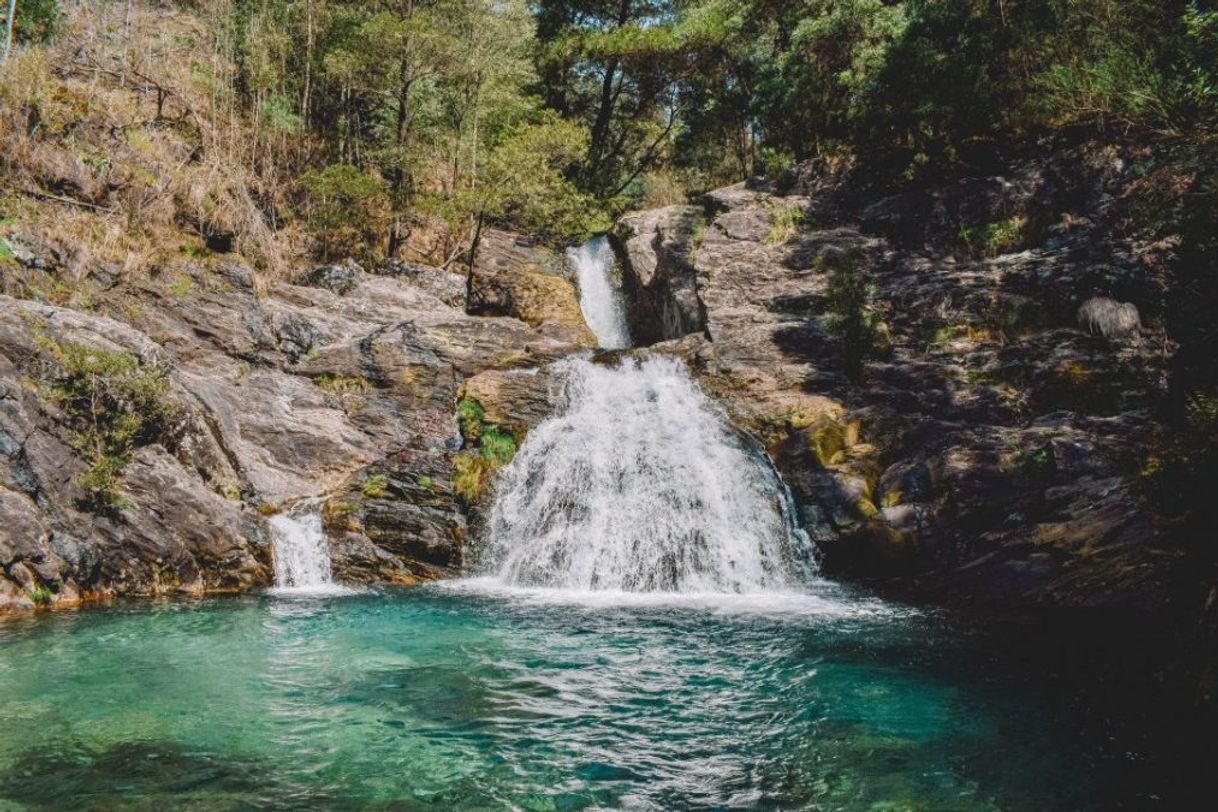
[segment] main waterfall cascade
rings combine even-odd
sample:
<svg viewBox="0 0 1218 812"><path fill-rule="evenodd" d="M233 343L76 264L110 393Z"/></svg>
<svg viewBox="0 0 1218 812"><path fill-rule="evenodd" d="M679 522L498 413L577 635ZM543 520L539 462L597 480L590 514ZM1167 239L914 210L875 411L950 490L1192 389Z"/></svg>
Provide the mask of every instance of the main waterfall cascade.
<svg viewBox="0 0 1218 812"><path fill-rule="evenodd" d="M567 255L568 262L575 272L579 289L581 310L586 322L597 338L599 346L603 349L625 349L632 345L626 317L625 302L620 289L613 276L614 265L612 249L606 236L602 235L590 240L582 245L568 250Z"/></svg>
<svg viewBox="0 0 1218 812"><path fill-rule="evenodd" d="M566 403L559 413L533 430L513 462L501 473L481 563L486 573L509 585L606 592L747 593L784 590L806 581L815 568L809 540L795 524L790 495L763 455L750 449L676 359L657 357L644 360L624 359L616 369L575 358L561 363L560 372L566 376ZM582 308L602 348L629 347L624 304L613 278L612 252L602 236L569 253L579 276Z"/></svg>
<svg viewBox="0 0 1218 812"><path fill-rule="evenodd" d="M322 593L346 591L333 581L329 548L321 517L314 505L306 504L269 518L272 540L272 549L276 592Z"/></svg>
<svg viewBox="0 0 1218 812"><path fill-rule="evenodd" d="M566 360L567 405L559 414L534 429L513 462L503 472L490 518L484 566L508 585L591 591L714 593L743 593L784 590L799 584L813 569L808 540L794 525L781 483L765 462L750 453L677 359L653 358L642 362L626 358L617 369L581 360Z"/></svg>

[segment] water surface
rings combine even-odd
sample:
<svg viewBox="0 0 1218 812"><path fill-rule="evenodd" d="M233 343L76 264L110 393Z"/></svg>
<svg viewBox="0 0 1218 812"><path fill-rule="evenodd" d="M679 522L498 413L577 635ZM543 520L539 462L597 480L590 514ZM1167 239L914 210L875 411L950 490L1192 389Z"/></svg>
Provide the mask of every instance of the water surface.
<svg viewBox="0 0 1218 812"><path fill-rule="evenodd" d="M966 634L935 617L820 586L815 594L755 598L601 595L593 605L580 595L542 590L505 593L491 582L325 598L264 596L50 614L0 624L0 808L117 808L632 809L1025 810L1110 808L1104 789L1127 757L1093 745L1046 701L1047 686L989 665Z"/></svg>

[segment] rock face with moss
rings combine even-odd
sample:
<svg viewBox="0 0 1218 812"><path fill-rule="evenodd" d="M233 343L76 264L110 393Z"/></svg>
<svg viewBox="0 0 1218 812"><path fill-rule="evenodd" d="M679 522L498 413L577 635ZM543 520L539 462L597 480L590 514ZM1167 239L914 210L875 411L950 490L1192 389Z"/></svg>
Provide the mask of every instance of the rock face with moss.
<svg viewBox="0 0 1218 812"><path fill-rule="evenodd" d="M66 604L115 596L241 590L270 583L270 541L264 516L306 498L320 498L338 577L355 582L411 581L454 572L461 564L473 486L462 468L470 443L492 468L510 456L513 437L488 425L480 438L463 437L456 414L464 381L529 369L582 347L582 335L542 319L536 327L512 317L477 317L465 313L464 279L441 269L392 265L375 274L349 264L308 271L297 282L259 290L249 269L230 258L185 258L150 277L115 279L96 268L61 265L57 248L43 245L22 265L10 259L6 281L76 275L77 309L18 298L0 298L0 608L28 608L38 603Z"/></svg>
<svg viewBox="0 0 1218 812"><path fill-rule="evenodd" d="M1079 604L1152 603L1163 597L1180 554L1145 497L1145 468L1165 428L1152 416L1164 397L1168 354L1162 329L1132 330L1112 339L1079 327L1078 308L1094 296L1116 294L1146 313L1162 308L1166 236L1129 226L1140 199L1134 155L1106 147L1078 147L1013 167L1011 177L961 181L878 201L864 183L810 166L781 193L763 184L732 187L709 194L697 225L688 209L673 208L633 215L618 228L629 279L690 279L705 316L687 337L658 344L655 350L682 353L740 424L764 440L835 572L925 586L939 595L1019 603Z"/></svg>

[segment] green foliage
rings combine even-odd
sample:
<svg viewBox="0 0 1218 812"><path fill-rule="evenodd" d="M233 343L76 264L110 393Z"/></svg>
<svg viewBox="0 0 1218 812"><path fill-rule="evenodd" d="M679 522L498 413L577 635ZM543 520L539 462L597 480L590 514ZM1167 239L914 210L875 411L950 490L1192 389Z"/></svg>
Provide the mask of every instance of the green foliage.
<svg viewBox="0 0 1218 812"><path fill-rule="evenodd" d="M69 342L62 343L41 335L38 346L52 360L46 391L49 398L59 408L70 431L70 444L87 460L88 468L77 479L88 495L87 501L98 508L125 506L120 487L120 477L138 447L164 439L177 412L170 393L164 370L144 364L130 352L101 350Z"/></svg>
<svg viewBox="0 0 1218 812"><path fill-rule="evenodd" d="M425 209L441 215L455 227L472 220L480 226L488 221L514 226L556 245L578 241L597 231L607 229L610 223L602 209L592 197L578 190L566 175L583 153L588 136L578 125L548 116L539 122L524 124L514 129L488 157L477 185L458 191L446 199L433 196L430 202L421 201ZM471 253L476 251L479 232L476 228Z"/></svg>
<svg viewBox="0 0 1218 812"><path fill-rule="evenodd" d="M389 201L385 182L350 165L332 165L323 169L307 172L298 181L304 197L303 205L307 220L319 237L321 255L330 258L349 256L367 257L372 253L388 224Z"/></svg>
<svg viewBox="0 0 1218 812"><path fill-rule="evenodd" d="M14 40L19 43L36 44L48 42L54 35L58 27L60 11L58 0L17 0L14 24ZM0 4L0 10L7 10L7 2Z"/></svg>
<svg viewBox="0 0 1218 812"><path fill-rule="evenodd" d="M510 463L514 457L517 450L517 444L515 439L512 435L505 433L494 427L488 427L482 433L479 444L483 458L495 465L500 466Z"/></svg>
<svg viewBox="0 0 1218 812"><path fill-rule="evenodd" d="M191 288L191 281L189 277L183 275L174 280L168 287L170 294L176 298L181 299L189 295Z"/></svg>
<svg viewBox="0 0 1218 812"><path fill-rule="evenodd" d="M457 408L458 419L461 432L466 442L475 443L479 440L483 426L484 408L477 400L470 398L464 398L459 401Z"/></svg>
<svg viewBox="0 0 1218 812"><path fill-rule="evenodd" d="M44 585L40 585L26 591L29 597L37 606L48 606L53 602L54 594L49 588Z"/></svg>
<svg viewBox="0 0 1218 812"><path fill-rule="evenodd" d="M518 449L518 441L515 436L499 427L485 423L485 410L477 400L463 397L458 404L457 411L459 424L466 447L454 460L454 489L467 504L473 504L497 470L512 461Z"/></svg>
<svg viewBox="0 0 1218 812"><path fill-rule="evenodd" d="M853 380L862 377L865 361L876 353L881 340L881 321L872 304L873 287L860 267L857 258L848 255L831 262L836 266L830 279L826 293L827 303L826 327L836 336L842 346L844 372Z"/></svg>
<svg viewBox="0 0 1218 812"><path fill-rule="evenodd" d="M1021 248L1026 239L1026 217L1013 217L988 223L971 226L962 226L959 233L960 242L967 251L976 256L993 257Z"/></svg>
<svg viewBox="0 0 1218 812"><path fill-rule="evenodd" d="M367 477L361 484L361 492L364 498L369 499L385 499L389 494L387 489L388 481L388 477L384 474L375 474Z"/></svg>
<svg viewBox="0 0 1218 812"><path fill-rule="evenodd" d="M772 224L766 239L767 244L778 245L787 241L795 234L798 228L804 221L805 214L800 208L792 206L790 207L777 207L772 210Z"/></svg>

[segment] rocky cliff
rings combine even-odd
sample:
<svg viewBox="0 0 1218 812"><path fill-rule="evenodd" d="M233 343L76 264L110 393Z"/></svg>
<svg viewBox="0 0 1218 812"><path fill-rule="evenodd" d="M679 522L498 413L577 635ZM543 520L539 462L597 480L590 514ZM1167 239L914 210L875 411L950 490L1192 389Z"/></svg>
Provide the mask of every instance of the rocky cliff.
<svg viewBox="0 0 1218 812"><path fill-rule="evenodd" d="M713 192L701 203L630 214L614 230L634 336L646 350L682 356L739 426L763 442L789 486L831 573L898 583L934 595L1019 604L1155 606L1169 600L1185 549L1145 495L1145 472L1167 429L1159 415L1174 347L1162 325L1175 238L1140 222L1147 155L1136 150L1083 144L1012 164L1008 174L881 196L851 167L809 166L779 183L749 183ZM467 563L498 468L561 394L549 363L593 344L561 257L507 233L491 232L469 277L403 261L365 270L351 263L312 269L287 282L267 285L233 256L184 257L139 275L84 261L38 234L8 233L0 325L0 608L134 595L241 590L270 583L267 516L302 499L320 499L338 576L351 582L406 582L455 574ZM1112 329L1104 318L1078 319L1088 300L1136 307L1135 323ZM120 417L152 387L160 421L127 425ZM114 481L108 496L96 486L112 462ZM106 374L126 376L117 396Z"/></svg>
<svg viewBox="0 0 1218 812"><path fill-rule="evenodd" d="M832 573L888 581L940 598L1026 605L1157 606L1171 601L1190 542L1159 515L1148 496L1148 475L1168 431L1161 420L1174 344L1164 328L1169 279L1180 239L1166 226L1171 216L1147 217L1147 206L1179 207L1179 178L1145 179L1153 157L1139 149L1087 144L1047 149L1043 155L1010 165L1010 175L973 179L876 198L857 169L812 165L780 184L752 183L712 192L701 206L674 207L627 216L615 233L643 330L658 351L682 353L740 424L762 439L792 489ZM1087 302L1123 308L1133 321L1113 327L1079 315Z"/></svg>
<svg viewBox="0 0 1218 812"><path fill-rule="evenodd" d="M41 242L37 234L8 234L15 260L4 265L4 296L0 298L0 610L129 596L245 590L270 584L267 516L305 498L321 498L338 577L353 582L406 582L453 573L462 565L467 509L454 481L463 439L457 417L461 389L514 392L513 403L527 402L513 382L530 380L526 370L588 344L574 289L551 251L517 245L510 235L494 234L476 279L505 278L518 297L495 317L466 314L466 277L424 266L393 262L371 274L353 264L315 268L291 282L265 286L235 257L191 258L129 277L107 267L75 264L65 248ZM70 285L72 296L58 305L39 302L43 289ZM167 416L159 425L128 424L133 415L156 408ZM108 491L97 482L112 466L116 482Z"/></svg>

